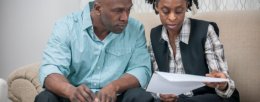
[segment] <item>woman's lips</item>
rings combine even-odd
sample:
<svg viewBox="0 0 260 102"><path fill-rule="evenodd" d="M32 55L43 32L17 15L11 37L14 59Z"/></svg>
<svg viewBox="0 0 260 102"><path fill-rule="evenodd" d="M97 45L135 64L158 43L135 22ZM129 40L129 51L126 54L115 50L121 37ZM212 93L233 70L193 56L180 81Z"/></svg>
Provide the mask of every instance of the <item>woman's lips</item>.
<svg viewBox="0 0 260 102"><path fill-rule="evenodd" d="M167 27L171 29L175 29L177 26L177 24L167 24Z"/></svg>

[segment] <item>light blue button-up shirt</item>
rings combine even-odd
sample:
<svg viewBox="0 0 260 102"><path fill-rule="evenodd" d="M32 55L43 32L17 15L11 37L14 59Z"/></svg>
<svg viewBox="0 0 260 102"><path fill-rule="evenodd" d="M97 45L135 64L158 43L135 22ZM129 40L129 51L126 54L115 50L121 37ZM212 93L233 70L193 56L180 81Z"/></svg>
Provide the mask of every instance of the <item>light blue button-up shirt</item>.
<svg viewBox="0 0 260 102"><path fill-rule="evenodd" d="M128 73L136 77L143 88L147 85L150 79L151 75L151 64L149 55L146 46L146 42L145 38L143 25L139 22L133 18L129 18L128 24L125 29L121 34L115 34L111 32L105 39L101 41L94 33L91 19L89 5L81 12L77 12L70 15L56 22L54 28L53 32L47 44L47 48L44 50L43 57L43 61L41 66L39 75L41 84L43 85L45 78L52 73L56 73L64 75L70 82L72 84L76 86L83 84L87 85L93 91L97 91L108 84L114 80L118 79L126 73Z"/></svg>

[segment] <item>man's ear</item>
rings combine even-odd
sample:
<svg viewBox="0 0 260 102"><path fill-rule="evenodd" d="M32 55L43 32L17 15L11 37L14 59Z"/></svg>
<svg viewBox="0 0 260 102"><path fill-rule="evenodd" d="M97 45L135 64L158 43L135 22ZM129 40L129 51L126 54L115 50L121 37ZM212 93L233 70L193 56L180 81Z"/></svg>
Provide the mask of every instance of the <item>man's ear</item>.
<svg viewBox="0 0 260 102"><path fill-rule="evenodd" d="M92 10L93 10L96 15L100 15L101 11L101 4L99 2L95 1L94 4L94 6Z"/></svg>

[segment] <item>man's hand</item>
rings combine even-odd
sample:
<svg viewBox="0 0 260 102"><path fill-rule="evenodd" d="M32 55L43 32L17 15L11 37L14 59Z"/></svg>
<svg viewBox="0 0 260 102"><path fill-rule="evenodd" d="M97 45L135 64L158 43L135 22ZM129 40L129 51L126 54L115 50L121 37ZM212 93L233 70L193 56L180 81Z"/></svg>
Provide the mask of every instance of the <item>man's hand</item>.
<svg viewBox="0 0 260 102"><path fill-rule="evenodd" d="M46 89L51 90L49 91L53 92L59 96L66 97L64 98L69 98L71 102L93 102L94 98L95 97L93 93L88 87L83 84L77 87L75 87L71 84L69 82L63 75L54 73L54 74L49 74L45 80L45 85Z"/></svg>
<svg viewBox="0 0 260 102"><path fill-rule="evenodd" d="M222 91L225 91L227 87L228 83L227 85L227 82L214 82L210 83L206 82L205 84L209 87L213 88L217 88ZM209 77L220 78L225 78L226 80L226 77L224 73L216 71L214 71L208 74L205 75Z"/></svg>
<svg viewBox="0 0 260 102"><path fill-rule="evenodd" d="M97 94L96 99L95 97L95 102L115 102L117 97L116 95L117 93L116 87L113 85L113 83L110 84L100 90Z"/></svg>
<svg viewBox="0 0 260 102"><path fill-rule="evenodd" d="M176 102L177 100L177 96L173 94L160 94L160 100L163 102Z"/></svg>
<svg viewBox="0 0 260 102"><path fill-rule="evenodd" d="M71 86L69 87L67 93L68 91L68 96L67 96L70 100L72 102L93 102L94 100L94 96L95 98L94 93L85 85L83 84L77 87Z"/></svg>
<svg viewBox="0 0 260 102"><path fill-rule="evenodd" d="M101 89L97 94L95 100L95 102L115 102L117 97L116 93L117 94L119 94L131 88L141 87L140 86L138 81L133 75L129 74L125 73L127 74L125 74L121 77L119 79L115 80L106 86Z"/></svg>

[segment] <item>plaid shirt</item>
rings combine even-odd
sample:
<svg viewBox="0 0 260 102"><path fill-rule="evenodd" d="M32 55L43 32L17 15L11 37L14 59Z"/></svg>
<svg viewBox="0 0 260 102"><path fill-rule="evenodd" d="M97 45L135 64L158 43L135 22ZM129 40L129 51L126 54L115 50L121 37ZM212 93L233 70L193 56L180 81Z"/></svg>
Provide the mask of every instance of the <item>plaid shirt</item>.
<svg viewBox="0 0 260 102"><path fill-rule="evenodd" d="M235 89L235 85L233 80L232 80L228 74L228 68L225 57L224 56L224 49L222 44L219 39L219 38L216 34L212 25L209 25L207 34L207 38L205 44L205 53L208 67L210 72L214 70L219 71L224 73L229 80L227 89L225 92L221 91L216 88L215 89L216 93L220 96L224 98L230 97L233 93ZM188 44L189 42L190 31L191 27L190 23L190 19L186 18L185 17L182 28L179 35L176 39L175 43L176 47L176 53L175 57L174 57L172 48L170 44L167 32L165 28L166 27L162 27L162 39L166 41L168 43L168 47L170 51L170 73L180 73L184 74L185 72L182 61L179 42L181 41L182 42ZM156 61L154 55L152 48L152 45L150 45L149 48L151 56L151 59L153 63L153 67L155 71L158 71L158 66ZM193 94L189 92L189 96Z"/></svg>

